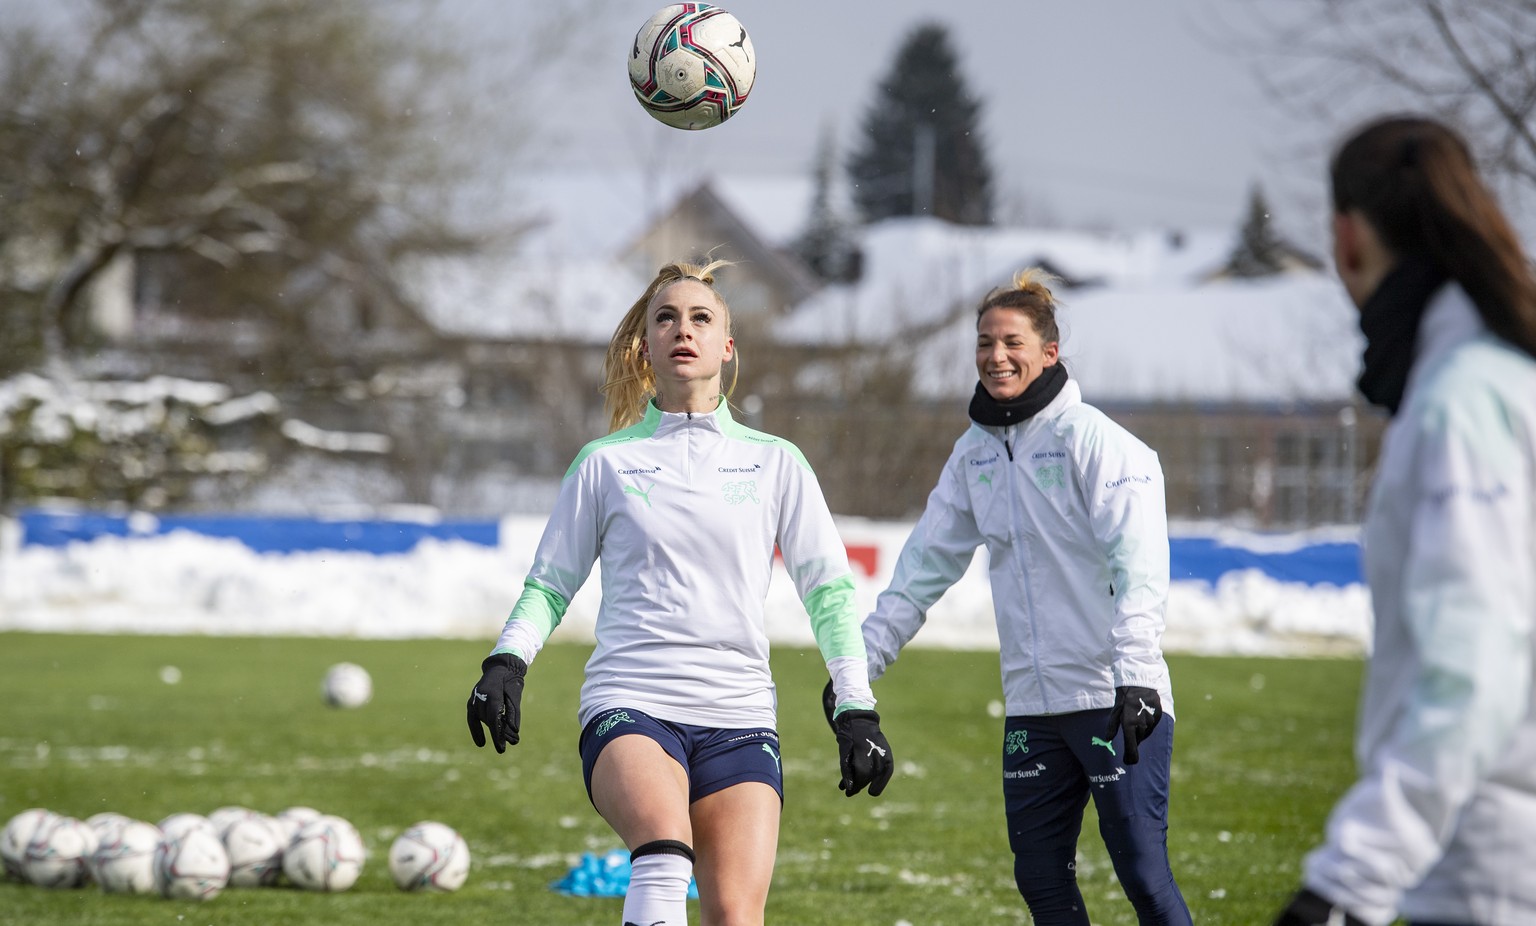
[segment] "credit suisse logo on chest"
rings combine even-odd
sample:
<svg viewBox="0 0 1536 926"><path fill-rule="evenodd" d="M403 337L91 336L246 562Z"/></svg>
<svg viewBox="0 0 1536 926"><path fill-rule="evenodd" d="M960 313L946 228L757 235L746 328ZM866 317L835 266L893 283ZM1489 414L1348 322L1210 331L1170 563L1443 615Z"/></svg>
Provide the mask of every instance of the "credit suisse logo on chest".
<svg viewBox="0 0 1536 926"><path fill-rule="evenodd" d="M728 505L760 504L757 481L755 477L762 469L762 463L726 465L717 466L717 472L726 477L721 486L722 498Z"/></svg>

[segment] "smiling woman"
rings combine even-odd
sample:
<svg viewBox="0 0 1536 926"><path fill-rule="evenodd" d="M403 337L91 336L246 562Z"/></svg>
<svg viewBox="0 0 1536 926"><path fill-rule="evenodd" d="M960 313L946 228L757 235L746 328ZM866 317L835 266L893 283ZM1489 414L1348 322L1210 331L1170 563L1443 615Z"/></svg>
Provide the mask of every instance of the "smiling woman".
<svg viewBox="0 0 1536 926"><path fill-rule="evenodd" d="M1076 876L1077 838L1090 793L1118 879L1142 922L1188 924L1191 916L1170 868L1166 839L1174 724L1171 681L1161 648L1170 571L1163 475L1155 452L1087 403L1059 360L1059 335L1049 275L1031 268L985 298L978 309L976 360L979 382L969 411L973 424L958 441L923 514L899 556L889 585L863 627L870 679L880 678L926 621L928 611L965 573L977 547L987 546L1005 694L1002 776L1014 879L1036 923L1046 926L1086 926L1088 918Z"/></svg>

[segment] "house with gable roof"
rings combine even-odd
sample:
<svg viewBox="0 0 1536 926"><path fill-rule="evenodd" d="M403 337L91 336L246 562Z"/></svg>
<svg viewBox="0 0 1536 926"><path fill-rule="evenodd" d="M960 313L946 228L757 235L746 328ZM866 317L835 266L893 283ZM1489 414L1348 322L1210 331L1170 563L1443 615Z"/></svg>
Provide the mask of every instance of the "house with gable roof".
<svg viewBox="0 0 1536 926"><path fill-rule="evenodd" d="M787 248L809 217L810 179L569 172L526 178L521 194L531 228L515 250L420 266L412 295L421 313L367 312L336 320L338 343L363 332L378 349L373 377L350 407L306 412L324 426L389 434L416 480L399 480L398 501L430 504L458 515L540 510L550 502L571 456L605 427L600 392L602 356L615 324L663 261L712 255L736 262L720 277L744 349L734 401L746 421L796 442L813 462L833 509L844 514L901 518L917 513L965 419L973 387L974 306L1027 265L1044 267L1059 277L1063 357L1083 394L1159 451L1167 476L1171 517L1241 519L1265 528L1355 521L1382 421L1358 403L1353 386L1360 345L1352 308L1329 275L1298 260L1270 277L1235 277L1227 272L1238 229L1117 233L953 225L933 218L892 219L861 229L862 273L851 282L822 283ZM156 334L144 326L119 342L129 354ZM149 313L141 325L171 325Z"/></svg>

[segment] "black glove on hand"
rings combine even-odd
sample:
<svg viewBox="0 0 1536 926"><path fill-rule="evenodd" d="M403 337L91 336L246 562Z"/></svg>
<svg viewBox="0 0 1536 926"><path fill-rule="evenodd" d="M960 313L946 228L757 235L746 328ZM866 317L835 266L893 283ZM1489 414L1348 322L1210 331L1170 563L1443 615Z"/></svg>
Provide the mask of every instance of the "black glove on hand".
<svg viewBox="0 0 1536 926"><path fill-rule="evenodd" d="M833 684L830 678L822 693L822 704L825 716L830 729L836 734L837 728L834 722L834 713L836 705L836 699Z"/></svg>
<svg viewBox="0 0 1536 926"><path fill-rule="evenodd" d="M468 722L472 737L477 747L484 747L486 741L481 723L490 729L492 741L498 753L504 753L507 745L516 745L520 738L520 701L523 691L527 665L523 659L510 653L499 653L487 657L482 664L482 677L473 690L467 704Z"/></svg>
<svg viewBox="0 0 1536 926"><path fill-rule="evenodd" d="M871 797L880 795L892 776L894 767L889 744L880 729L878 713L872 710L850 709L845 711L832 722L839 748L841 775L840 789L848 796L853 796L867 785Z"/></svg>
<svg viewBox="0 0 1536 926"><path fill-rule="evenodd" d="M1124 761L1128 764L1136 764L1139 760L1139 744L1151 734L1162 718L1162 709L1159 695L1155 689L1136 686L1118 686L1116 690L1116 697L1104 738L1112 740L1116 732L1123 729Z"/></svg>
<svg viewBox="0 0 1536 926"><path fill-rule="evenodd" d="M1329 901L1309 889L1303 888L1295 894L1293 898L1275 921L1275 926L1335 926L1341 922L1344 926L1366 926L1363 922L1348 912L1336 907ZM1342 914L1342 920L1335 919Z"/></svg>

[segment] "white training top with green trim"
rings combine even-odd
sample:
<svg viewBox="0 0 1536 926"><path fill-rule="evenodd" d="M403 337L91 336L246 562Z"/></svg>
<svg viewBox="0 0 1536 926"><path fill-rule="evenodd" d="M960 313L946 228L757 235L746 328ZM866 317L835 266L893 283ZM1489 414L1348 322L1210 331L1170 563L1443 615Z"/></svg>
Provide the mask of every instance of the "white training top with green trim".
<svg viewBox="0 0 1536 926"><path fill-rule="evenodd" d="M595 630L597 645L587 664L580 709L581 724L610 706L634 707L665 720L717 728L774 727L776 700L763 615L776 545L811 619L813 632L831 673L839 702L872 707L864 647L845 548L811 468L791 442L737 424L723 399L714 413L664 413L650 404L642 422L586 445L568 470L521 595L494 652L514 652L531 662L598 560L601 564L602 595Z"/></svg>

